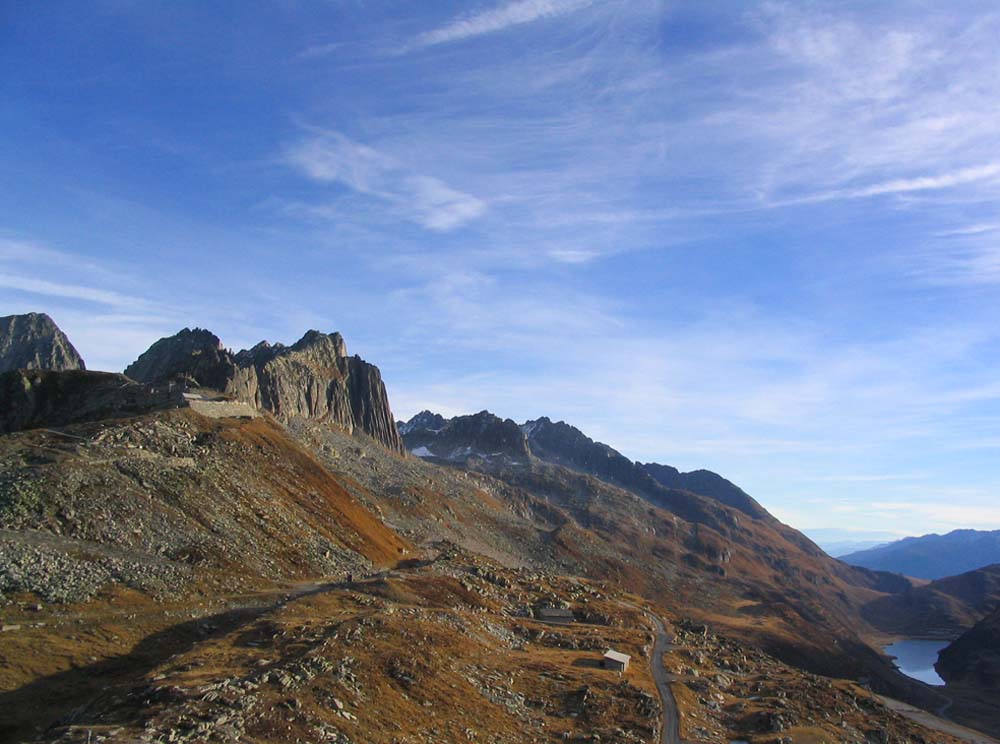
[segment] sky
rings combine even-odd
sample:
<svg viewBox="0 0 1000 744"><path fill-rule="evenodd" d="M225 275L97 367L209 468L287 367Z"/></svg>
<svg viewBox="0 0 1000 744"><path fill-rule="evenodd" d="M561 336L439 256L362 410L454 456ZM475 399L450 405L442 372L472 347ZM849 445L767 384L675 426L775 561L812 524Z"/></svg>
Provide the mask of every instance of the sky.
<svg viewBox="0 0 1000 744"><path fill-rule="evenodd" d="M0 15L0 314L47 311L68 334L91 368L120 371L154 341L187 326L209 328L235 350L265 339L291 343L310 328L344 333L349 350L380 366L396 416L406 419L425 407L450 416L487 409L520 422L543 415L566 421L635 459L719 471L793 526L920 533L966 527L1000 529L1000 10L994 2L674 2L654 0L486 0L468 2L350 0L6 2Z"/></svg>

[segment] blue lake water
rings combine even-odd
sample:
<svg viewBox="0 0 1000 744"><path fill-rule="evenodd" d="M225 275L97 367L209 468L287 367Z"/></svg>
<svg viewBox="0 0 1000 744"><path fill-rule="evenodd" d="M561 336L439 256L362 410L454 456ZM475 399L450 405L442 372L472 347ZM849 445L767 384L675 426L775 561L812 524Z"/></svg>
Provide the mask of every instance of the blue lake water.
<svg viewBox="0 0 1000 744"><path fill-rule="evenodd" d="M944 685L944 681L933 668L938 656L938 652L947 646L950 642L942 640L902 640L884 647L884 651L888 654L895 657L895 664L903 674L930 685Z"/></svg>

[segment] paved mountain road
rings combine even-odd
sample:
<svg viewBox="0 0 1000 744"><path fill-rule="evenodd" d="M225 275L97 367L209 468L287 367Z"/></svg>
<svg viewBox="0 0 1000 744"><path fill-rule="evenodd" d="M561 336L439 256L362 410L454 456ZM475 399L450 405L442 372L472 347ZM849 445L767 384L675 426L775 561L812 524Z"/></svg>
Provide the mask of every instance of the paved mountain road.
<svg viewBox="0 0 1000 744"><path fill-rule="evenodd" d="M663 713L660 744L681 744L679 733L679 715L676 703L670 688L670 678L663 663L663 655L671 644L671 640L668 636L662 620L658 616L650 614L656 628L656 638L654 644L651 661L653 677L660 697Z"/></svg>
<svg viewBox="0 0 1000 744"><path fill-rule="evenodd" d="M663 656L672 646L672 637L668 635L662 619L639 605L619 600L619 604L639 611L653 622L655 630L655 639L650 661L652 674L661 701L662 713L660 744L683 744L679 734L679 714L675 699L670 688L671 677L663 664Z"/></svg>

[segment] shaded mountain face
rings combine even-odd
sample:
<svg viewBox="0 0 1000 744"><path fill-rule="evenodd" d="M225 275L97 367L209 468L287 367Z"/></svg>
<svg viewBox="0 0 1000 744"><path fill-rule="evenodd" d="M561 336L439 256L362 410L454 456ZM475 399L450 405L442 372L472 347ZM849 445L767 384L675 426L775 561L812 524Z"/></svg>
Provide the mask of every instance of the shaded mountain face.
<svg viewBox="0 0 1000 744"><path fill-rule="evenodd" d="M872 625L888 633L906 636L951 638L971 627L1000 602L1000 565L993 565L908 588L897 593L875 599L863 608L863 615Z"/></svg>
<svg viewBox="0 0 1000 744"><path fill-rule="evenodd" d="M218 390L226 390L237 374L237 368L229 351L224 348L219 338L207 330L198 328L192 329L185 328L173 336L158 340L134 362L123 371L127 377L140 382L153 383L182 379L197 385Z"/></svg>
<svg viewBox="0 0 1000 744"><path fill-rule="evenodd" d="M686 494L696 493L737 509L756 519L774 519L756 501L732 483L712 472L703 470L683 474L673 467L653 463L643 464L632 461L608 445L593 440L578 429L564 422L553 422L545 416L519 426L521 436L515 430L516 424L485 411L473 416L462 416L448 420L429 411L422 411L400 427L407 449L421 456L460 461L477 456L533 457L546 462L563 466L644 495L656 503L667 505L695 521L706 517L701 503L692 501Z"/></svg>
<svg viewBox="0 0 1000 744"><path fill-rule="evenodd" d="M530 456L526 438L520 427L511 419L502 419L486 411L471 415L455 417L447 421L435 414L426 411L414 417L404 425L404 441L408 450L421 457L434 457L451 461L463 461L469 458L503 458L525 460Z"/></svg>
<svg viewBox="0 0 1000 744"><path fill-rule="evenodd" d="M126 376L147 383L161 383L181 379L218 391L271 413L283 423L300 416L331 423L351 433L360 430L388 448L398 452L402 451L402 442L392 416L386 391L378 368L357 356L348 357L345 341L339 333L326 334L311 330L292 346L262 342L250 349L231 354L214 334L202 329L185 329L172 337L161 339L126 369Z"/></svg>
<svg viewBox="0 0 1000 744"><path fill-rule="evenodd" d="M983 531L964 529L951 532L944 535L932 534L919 537L908 537L877 548L851 553L841 557L844 562L858 566L932 580L955 575L1000 562L1000 531Z"/></svg>
<svg viewBox="0 0 1000 744"><path fill-rule="evenodd" d="M675 468L655 463L641 465L656 481L665 486L689 491L707 496L756 518L763 518L767 513L763 507L739 487L716 473L706 470L699 470L683 473Z"/></svg>
<svg viewBox="0 0 1000 744"><path fill-rule="evenodd" d="M974 685L993 690L1000 691L1000 605L992 613L988 615L944 649L940 653L936 669L949 685L956 683Z"/></svg>
<svg viewBox="0 0 1000 744"><path fill-rule="evenodd" d="M85 370L84 361L65 335L48 315L41 313L30 313L0 317L0 372L21 369L66 370Z"/></svg>
<svg viewBox="0 0 1000 744"><path fill-rule="evenodd" d="M0 374L0 434L35 428L59 426L82 422L138 415L152 411L176 407L182 404L181 391L154 390L119 374L78 370L59 371L43 370L15 370Z"/></svg>

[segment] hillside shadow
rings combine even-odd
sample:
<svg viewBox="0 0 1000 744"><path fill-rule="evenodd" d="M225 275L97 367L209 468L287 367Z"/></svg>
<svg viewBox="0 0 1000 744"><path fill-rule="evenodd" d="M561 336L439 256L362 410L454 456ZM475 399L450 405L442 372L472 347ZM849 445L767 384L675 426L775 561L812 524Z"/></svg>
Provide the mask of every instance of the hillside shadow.
<svg viewBox="0 0 1000 744"><path fill-rule="evenodd" d="M39 678L19 688L0 693L0 744L13 744L33 738L43 731L85 723L99 726L122 724L135 721L139 713L159 703L169 702L169 693L153 691L144 678L149 672L173 656L187 652L200 643L224 636L295 599L335 589L336 584L322 584L306 591L291 593L275 602L208 615L165 628L142 639L127 653Z"/></svg>

